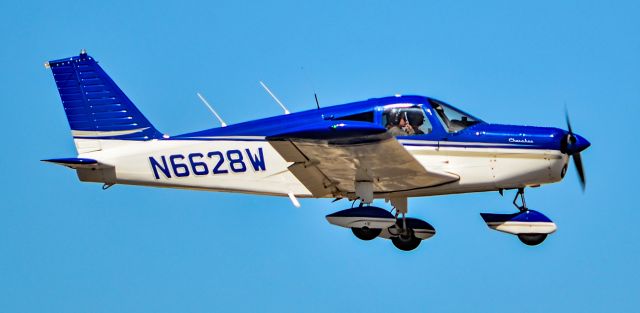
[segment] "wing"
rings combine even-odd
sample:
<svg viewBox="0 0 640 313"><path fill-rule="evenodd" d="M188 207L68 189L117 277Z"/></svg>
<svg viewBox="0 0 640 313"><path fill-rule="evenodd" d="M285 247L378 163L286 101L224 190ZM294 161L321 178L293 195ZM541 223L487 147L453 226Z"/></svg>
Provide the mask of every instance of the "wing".
<svg viewBox="0 0 640 313"><path fill-rule="evenodd" d="M448 173L429 170L423 166L383 127L372 123L351 121L325 121L304 128L291 130L285 134L268 137L268 141L285 160L293 163L289 168L296 178L301 181L314 197L345 197L355 192L355 181L372 181L374 185L374 193L395 193L434 186L459 180L459 176Z"/></svg>

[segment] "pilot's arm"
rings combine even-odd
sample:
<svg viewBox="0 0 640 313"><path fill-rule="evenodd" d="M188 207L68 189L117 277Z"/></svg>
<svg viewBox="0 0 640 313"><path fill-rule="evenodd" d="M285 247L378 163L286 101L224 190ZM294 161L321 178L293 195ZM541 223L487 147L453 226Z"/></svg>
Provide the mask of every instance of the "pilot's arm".
<svg viewBox="0 0 640 313"><path fill-rule="evenodd" d="M392 136L405 136L409 134L404 130L398 126L397 125L392 127L388 130L390 132Z"/></svg>
<svg viewBox="0 0 640 313"><path fill-rule="evenodd" d="M415 133L415 129L409 124L407 124L407 126L406 124L404 128L403 126L403 131L408 135L414 135Z"/></svg>

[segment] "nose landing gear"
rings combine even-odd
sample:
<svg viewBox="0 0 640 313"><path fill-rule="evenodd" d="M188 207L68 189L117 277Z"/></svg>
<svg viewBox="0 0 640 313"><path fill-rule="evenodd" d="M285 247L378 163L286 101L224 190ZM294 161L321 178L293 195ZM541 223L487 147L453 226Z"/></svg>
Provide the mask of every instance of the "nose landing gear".
<svg viewBox="0 0 640 313"><path fill-rule="evenodd" d="M511 234L516 235L520 241L527 245L532 246L539 245L546 239L548 235L556 231L557 227L550 219L541 213L530 209L527 207L524 195L524 188L519 188L513 201L513 203L520 212L512 214L499 214L481 213L482 218L484 219L488 227L495 230ZM520 204L517 203L520 198Z"/></svg>
<svg viewBox="0 0 640 313"><path fill-rule="evenodd" d="M516 235L520 241L525 244L531 246L539 245L546 239L547 235L546 233L520 233ZM526 212L530 210L526 206L526 202L524 192L524 188L519 188L513 201L514 206L519 209L520 212ZM519 196L521 200L521 205L518 205L517 202Z"/></svg>

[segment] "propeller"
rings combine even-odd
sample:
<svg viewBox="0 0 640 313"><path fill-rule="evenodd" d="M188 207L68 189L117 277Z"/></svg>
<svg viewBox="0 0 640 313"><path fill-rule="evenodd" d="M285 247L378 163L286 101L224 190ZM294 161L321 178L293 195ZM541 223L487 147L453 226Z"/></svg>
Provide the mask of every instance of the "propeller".
<svg viewBox="0 0 640 313"><path fill-rule="evenodd" d="M583 192L584 192L586 185L586 180L581 156L580 152L589 147L590 143L583 138L579 136L574 134L571 125L568 111L565 107L565 115L568 131L568 133L564 136L562 144L562 152L568 155L573 158L574 163L579 176L580 181Z"/></svg>

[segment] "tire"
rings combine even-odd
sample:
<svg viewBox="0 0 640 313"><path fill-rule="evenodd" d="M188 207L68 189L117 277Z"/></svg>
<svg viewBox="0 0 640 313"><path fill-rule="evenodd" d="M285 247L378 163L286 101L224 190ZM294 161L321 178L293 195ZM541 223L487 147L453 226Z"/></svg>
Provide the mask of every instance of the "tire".
<svg viewBox="0 0 640 313"><path fill-rule="evenodd" d="M380 235L382 231L382 229L377 229L365 227L361 228L351 228L354 235L358 238L365 241L373 240L374 239Z"/></svg>
<svg viewBox="0 0 640 313"><path fill-rule="evenodd" d="M413 233L411 230L410 235L392 237L391 240L395 247L403 251L410 251L415 249L420 245L421 239L417 238Z"/></svg>
<svg viewBox="0 0 640 313"><path fill-rule="evenodd" d="M527 245L532 246L538 245L543 242L546 238L548 234L518 234L518 237L521 242Z"/></svg>

